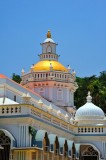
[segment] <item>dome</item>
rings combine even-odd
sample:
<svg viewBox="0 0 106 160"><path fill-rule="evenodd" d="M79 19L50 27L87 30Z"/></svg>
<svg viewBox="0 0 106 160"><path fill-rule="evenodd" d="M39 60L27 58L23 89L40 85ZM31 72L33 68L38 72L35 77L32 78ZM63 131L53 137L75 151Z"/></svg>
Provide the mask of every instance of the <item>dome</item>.
<svg viewBox="0 0 106 160"><path fill-rule="evenodd" d="M33 70L33 71L37 71L50 70L50 67L52 63L53 70L61 71L68 72L67 68L66 68L60 63L56 61L48 60L43 60L45 61L40 61L34 65Z"/></svg>
<svg viewBox="0 0 106 160"><path fill-rule="evenodd" d="M54 39L48 38L47 37L44 41L44 43L49 42L56 43L52 40Z"/></svg>
<svg viewBox="0 0 106 160"><path fill-rule="evenodd" d="M85 120L89 119L87 120L98 119L104 119L104 111L103 113L102 109L95 105L91 102L92 98L90 95L90 93L89 91L87 98L87 103L78 109L75 115L75 119L78 120Z"/></svg>

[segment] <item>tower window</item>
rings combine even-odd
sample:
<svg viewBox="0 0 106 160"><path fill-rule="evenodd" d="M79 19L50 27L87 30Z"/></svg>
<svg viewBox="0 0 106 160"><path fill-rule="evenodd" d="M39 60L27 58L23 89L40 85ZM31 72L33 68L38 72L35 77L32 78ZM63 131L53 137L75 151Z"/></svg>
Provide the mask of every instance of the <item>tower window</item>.
<svg viewBox="0 0 106 160"><path fill-rule="evenodd" d="M48 46L47 49L47 53L51 53L52 51L52 50L51 46Z"/></svg>

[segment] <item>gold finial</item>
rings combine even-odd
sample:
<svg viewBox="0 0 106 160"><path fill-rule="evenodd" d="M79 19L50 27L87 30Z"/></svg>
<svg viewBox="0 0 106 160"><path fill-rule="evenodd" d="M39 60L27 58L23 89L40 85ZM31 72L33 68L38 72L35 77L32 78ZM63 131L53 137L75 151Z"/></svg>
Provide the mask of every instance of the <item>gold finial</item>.
<svg viewBox="0 0 106 160"><path fill-rule="evenodd" d="M51 38L51 33L49 29L47 33L47 38Z"/></svg>

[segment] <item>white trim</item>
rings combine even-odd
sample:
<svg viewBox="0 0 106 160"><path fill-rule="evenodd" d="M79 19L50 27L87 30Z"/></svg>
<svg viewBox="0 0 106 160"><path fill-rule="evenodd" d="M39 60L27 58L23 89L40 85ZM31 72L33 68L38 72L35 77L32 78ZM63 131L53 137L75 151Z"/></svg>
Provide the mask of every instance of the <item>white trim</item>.
<svg viewBox="0 0 106 160"><path fill-rule="evenodd" d="M0 130L4 132L6 136L8 136L11 140L15 141L15 140L11 133L8 131L4 129L1 129L0 127Z"/></svg>

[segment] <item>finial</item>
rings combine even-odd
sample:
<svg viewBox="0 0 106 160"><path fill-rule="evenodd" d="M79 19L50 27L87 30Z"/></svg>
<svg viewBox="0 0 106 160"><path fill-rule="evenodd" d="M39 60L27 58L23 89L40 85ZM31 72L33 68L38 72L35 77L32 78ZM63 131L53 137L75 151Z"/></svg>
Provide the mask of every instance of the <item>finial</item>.
<svg viewBox="0 0 106 160"><path fill-rule="evenodd" d="M90 103L92 102L92 98L90 94L90 91L88 91L87 102Z"/></svg>
<svg viewBox="0 0 106 160"><path fill-rule="evenodd" d="M47 38L51 38L51 33L49 29L47 33Z"/></svg>
<svg viewBox="0 0 106 160"><path fill-rule="evenodd" d="M71 70L71 68L69 64L67 68L67 69Z"/></svg>

